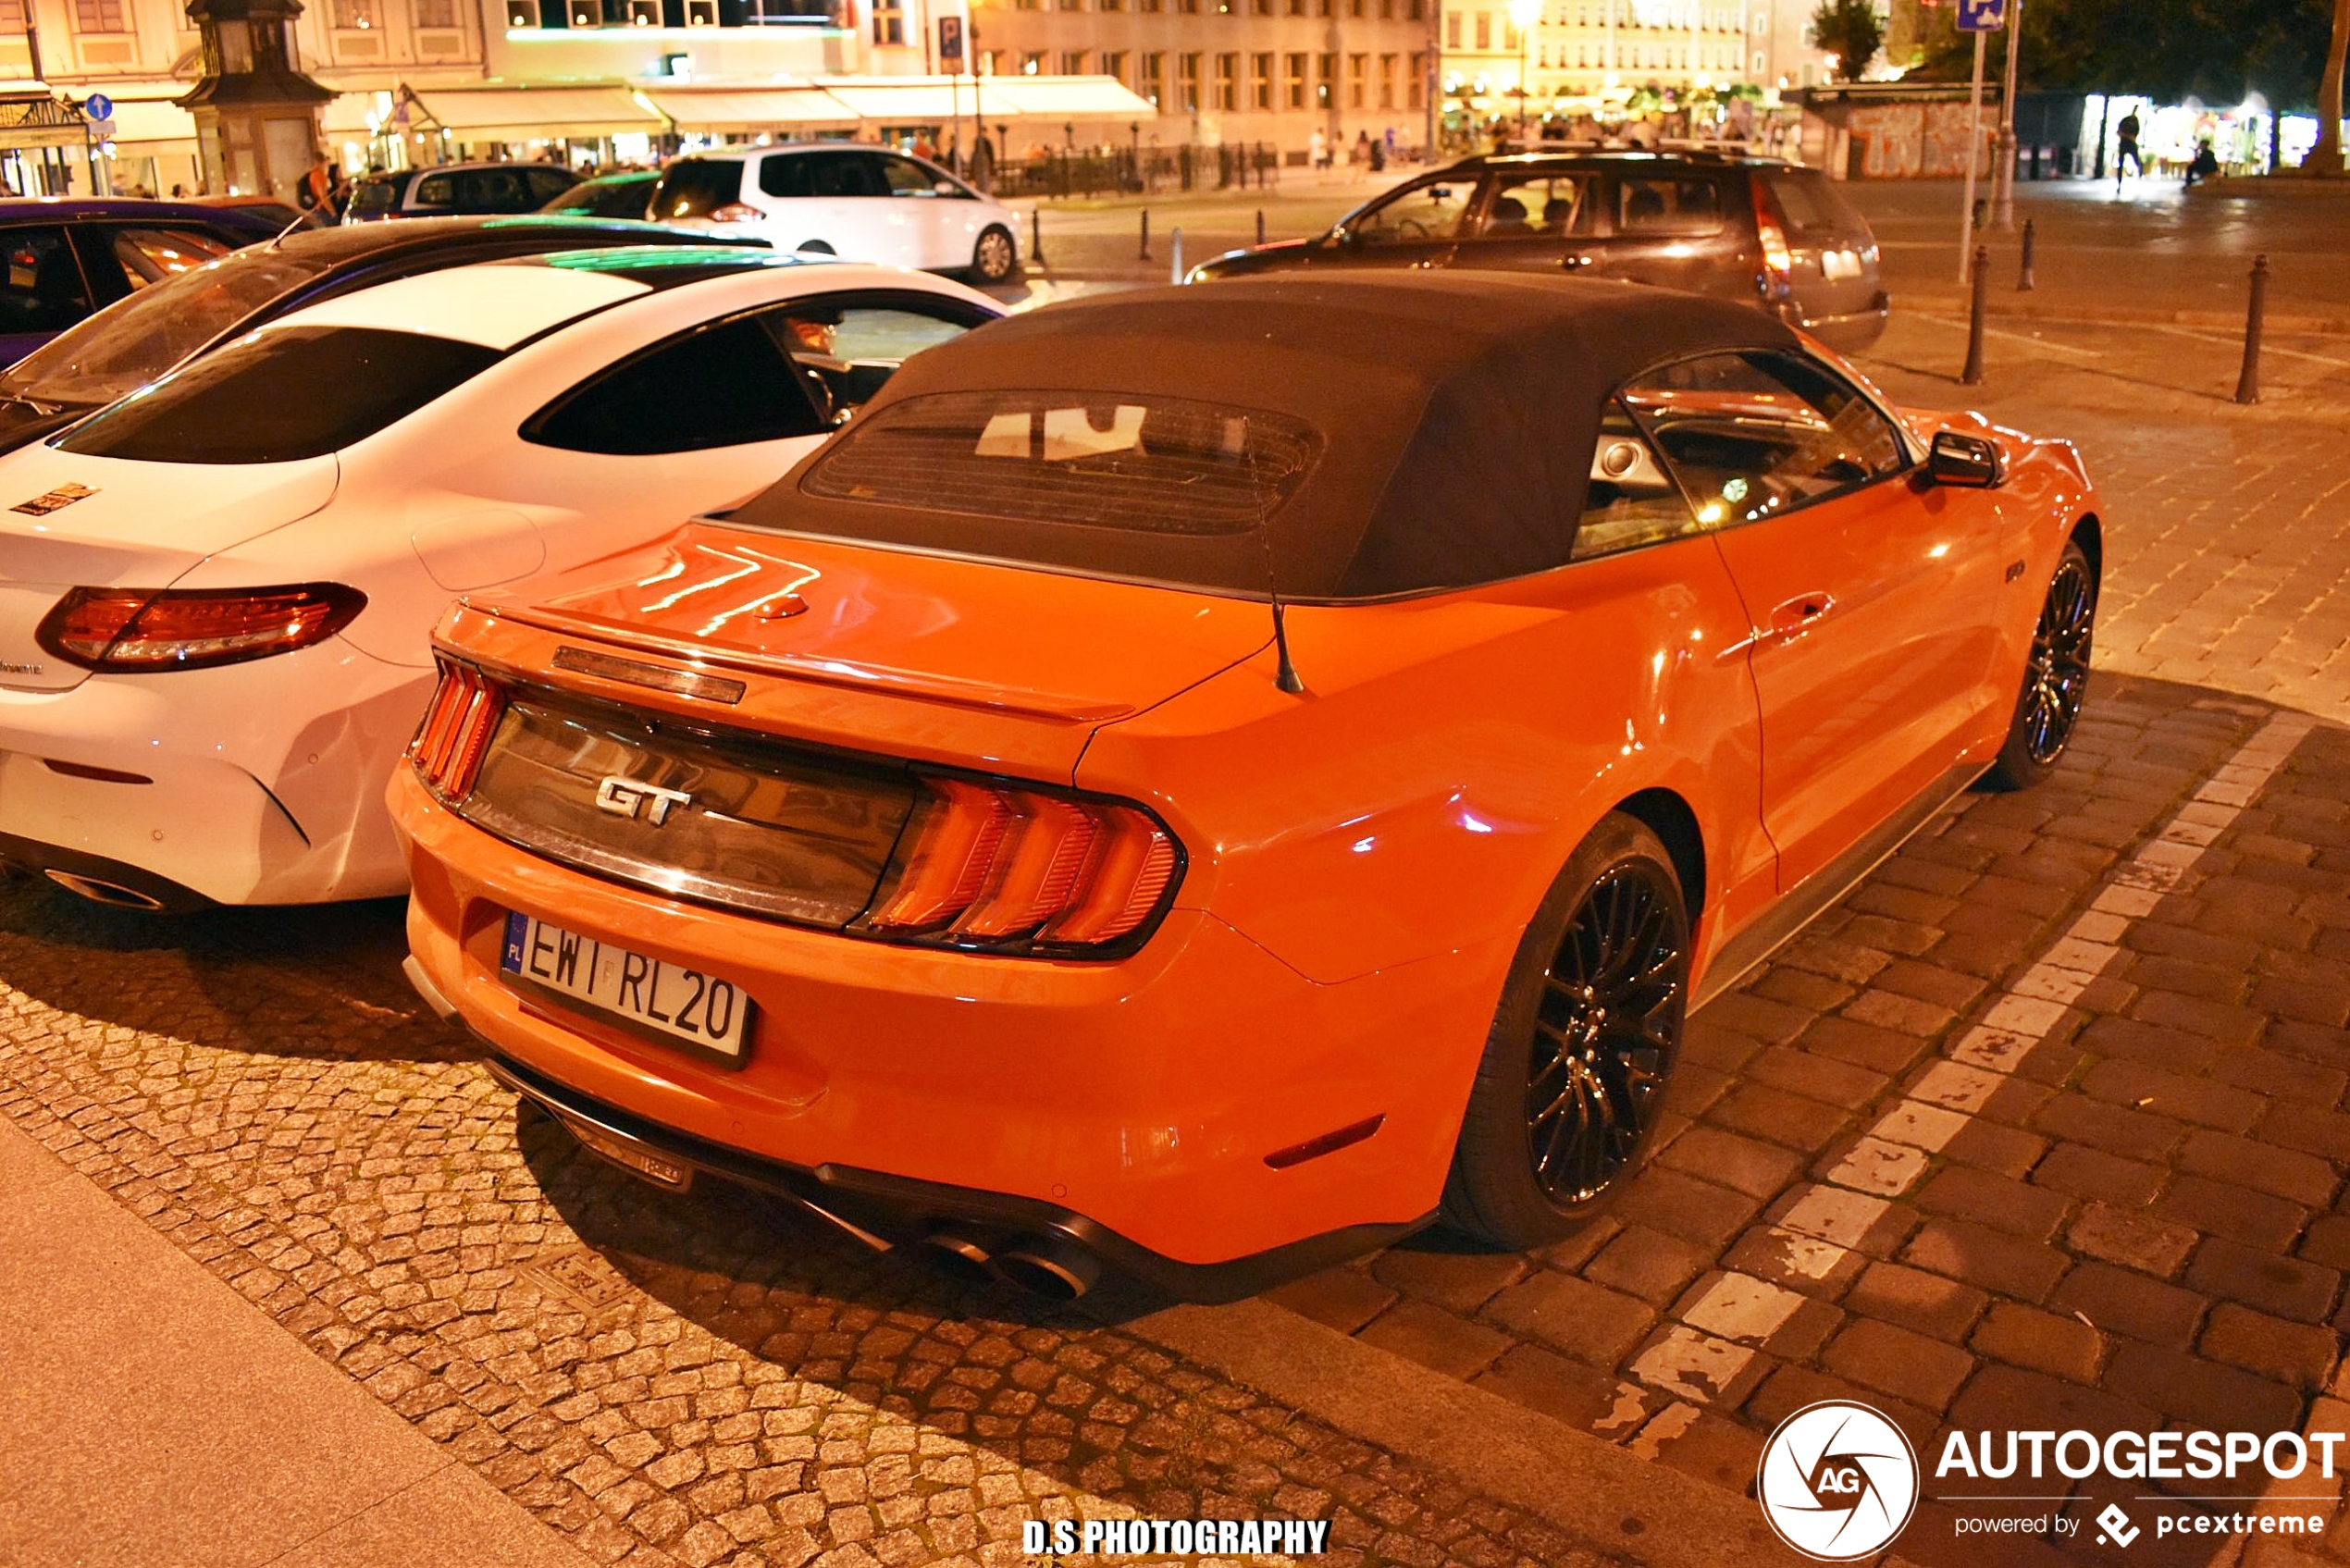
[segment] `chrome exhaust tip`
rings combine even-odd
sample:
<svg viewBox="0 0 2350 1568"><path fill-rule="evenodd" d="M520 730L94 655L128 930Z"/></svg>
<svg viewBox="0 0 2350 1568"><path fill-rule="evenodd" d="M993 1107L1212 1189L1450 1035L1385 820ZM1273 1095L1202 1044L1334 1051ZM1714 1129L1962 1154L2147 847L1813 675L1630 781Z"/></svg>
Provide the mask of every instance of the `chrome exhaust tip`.
<svg viewBox="0 0 2350 1568"><path fill-rule="evenodd" d="M941 1228L926 1234L921 1241L925 1257L947 1275L964 1283L982 1286L994 1283L996 1278L990 1251L969 1236L949 1228Z"/></svg>
<svg viewBox="0 0 2350 1568"><path fill-rule="evenodd" d="M152 912L161 911L165 907L162 901L147 894L118 884L56 869L49 869L43 873L53 883L89 900L112 907Z"/></svg>
<svg viewBox="0 0 2350 1568"><path fill-rule="evenodd" d="M1063 1239L1034 1235L995 1258L996 1267L1006 1280L1039 1297L1061 1303L1072 1302L1086 1294L1099 1279L1099 1264L1091 1254Z"/></svg>

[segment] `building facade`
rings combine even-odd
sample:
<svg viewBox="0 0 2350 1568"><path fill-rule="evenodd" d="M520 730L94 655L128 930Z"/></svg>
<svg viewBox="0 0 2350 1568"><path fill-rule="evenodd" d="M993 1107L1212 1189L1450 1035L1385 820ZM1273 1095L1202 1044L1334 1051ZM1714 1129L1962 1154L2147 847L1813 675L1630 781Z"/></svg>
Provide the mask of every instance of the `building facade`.
<svg viewBox="0 0 2350 1568"><path fill-rule="evenodd" d="M1154 147L1269 144L1292 166L1305 163L1316 135L1340 163L1361 137L1414 149L1424 144L1428 131L1436 44L1436 0L975 0L970 16L978 70L989 77L1103 75L1117 79L1156 111L1115 130L1114 143ZM1049 149L1062 144L1032 132L1033 147ZM1077 127L1058 128L1078 146L1086 144Z"/></svg>

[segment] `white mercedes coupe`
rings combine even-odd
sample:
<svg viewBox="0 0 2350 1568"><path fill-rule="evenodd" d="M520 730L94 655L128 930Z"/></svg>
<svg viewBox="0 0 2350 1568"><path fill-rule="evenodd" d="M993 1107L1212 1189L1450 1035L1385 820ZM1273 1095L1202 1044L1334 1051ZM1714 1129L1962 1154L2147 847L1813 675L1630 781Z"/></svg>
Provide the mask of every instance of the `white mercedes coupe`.
<svg viewBox="0 0 2350 1568"><path fill-rule="evenodd" d="M144 909L315 902L399 894L406 881L382 795L435 682L428 632L454 597L636 546L762 488L835 427L911 353L999 316L1003 307L963 285L919 273L733 249L667 246L575 252L472 265L382 283L276 319L43 443L0 457L0 857L90 897Z"/></svg>

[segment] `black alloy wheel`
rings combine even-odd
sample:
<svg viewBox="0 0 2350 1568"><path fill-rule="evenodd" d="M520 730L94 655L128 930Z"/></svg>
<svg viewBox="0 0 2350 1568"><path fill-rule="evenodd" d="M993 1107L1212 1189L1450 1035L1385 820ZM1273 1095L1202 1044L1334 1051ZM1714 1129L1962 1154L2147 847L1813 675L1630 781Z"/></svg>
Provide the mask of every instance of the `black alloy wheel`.
<svg viewBox="0 0 2350 1568"><path fill-rule="evenodd" d="M1500 1248L1523 1252L1554 1243L1604 1210L1625 1187L1648 1149L1682 1037L1691 979L1691 920L1675 856L1645 821L1612 811L1582 840L1553 881L1517 944L1473 1079L1441 1205L1441 1218L1457 1229Z"/></svg>
<svg viewBox="0 0 2350 1568"><path fill-rule="evenodd" d="M1985 779L1996 787L2017 789L2035 784L2050 773L2070 745L2086 698L2093 649L2097 588L2096 574L2078 543L2068 541L2046 591L2026 660L2022 686L2006 741Z"/></svg>
<svg viewBox="0 0 2350 1568"><path fill-rule="evenodd" d="M1677 1047L1685 1008L1689 945L1675 895L1654 866L1636 861L1609 869L1583 896L1547 973L1530 1044L1526 1106L1528 1152L1536 1182L1552 1201L1564 1208L1585 1205L1605 1191L1633 1160L1661 1105L1664 1071Z"/></svg>

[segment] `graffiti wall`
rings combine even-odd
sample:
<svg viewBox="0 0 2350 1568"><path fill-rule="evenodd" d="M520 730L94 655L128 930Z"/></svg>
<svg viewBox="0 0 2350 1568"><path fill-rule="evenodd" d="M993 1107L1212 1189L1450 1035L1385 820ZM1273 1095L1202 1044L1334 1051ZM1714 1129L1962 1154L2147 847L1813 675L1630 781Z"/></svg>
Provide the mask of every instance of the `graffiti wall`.
<svg viewBox="0 0 2350 1568"><path fill-rule="evenodd" d="M1966 169L1970 105L1959 102L1855 105L1849 109L1847 127L1854 153L1849 167L1857 177L1870 179L1961 177ZM1986 105L1984 119L1985 148L1981 167L1989 167L1988 142L1996 113Z"/></svg>

